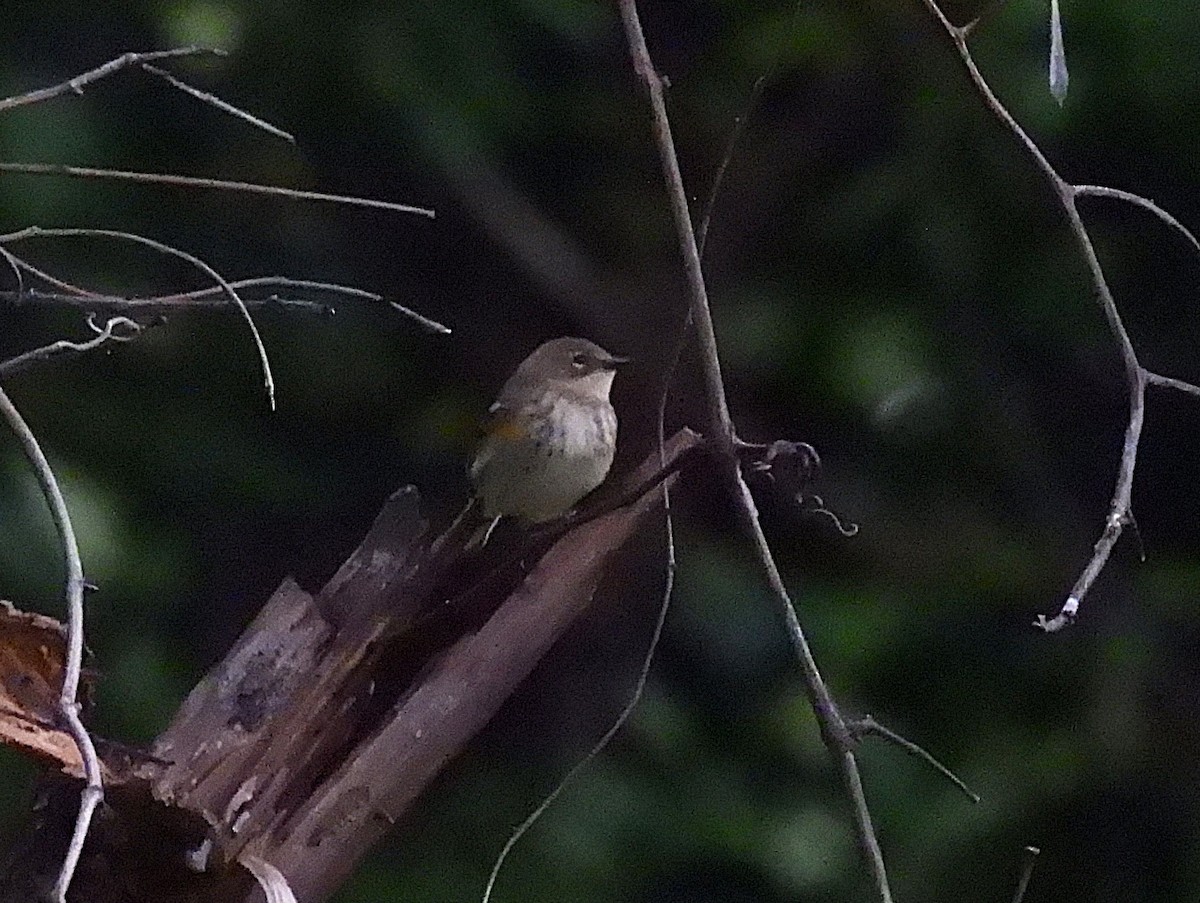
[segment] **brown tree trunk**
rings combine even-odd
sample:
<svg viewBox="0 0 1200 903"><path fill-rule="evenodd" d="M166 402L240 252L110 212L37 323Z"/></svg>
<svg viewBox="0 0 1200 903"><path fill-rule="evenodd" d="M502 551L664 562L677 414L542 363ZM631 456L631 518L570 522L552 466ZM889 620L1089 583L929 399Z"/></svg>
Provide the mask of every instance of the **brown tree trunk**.
<svg viewBox="0 0 1200 903"><path fill-rule="evenodd" d="M289 579L279 587L223 660L194 689L146 756L110 750L103 756L110 775L106 803L94 826L69 898L90 903L234 903L262 898L242 863L252 856L280 870L301 903L325 901L346 879L374 842L406 812L430 781L488 721L568 626L586 609L611 557L660 503L660 492L651 489L626 505L571 529L539 557L526 553L488 562L448 569L445 546L429 552L414 490L404 488L388 501L366 538L325 587L313 596ZM0 901L28 901L52 882L73 821L78 787L59 778L45 791L37 822L0 879ZM667 443L667 462L679 462L699 441L685 431ZM625 485L640 486L660 468L656 451Z"/></svg>

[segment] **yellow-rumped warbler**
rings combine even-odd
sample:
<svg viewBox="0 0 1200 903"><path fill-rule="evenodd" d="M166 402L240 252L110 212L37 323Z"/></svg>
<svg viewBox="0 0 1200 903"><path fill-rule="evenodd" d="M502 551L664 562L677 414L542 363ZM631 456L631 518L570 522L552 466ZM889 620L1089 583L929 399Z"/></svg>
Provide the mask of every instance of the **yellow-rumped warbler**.
<svg viewBox="0 0 1200 903"><path fill-rule="evenodd" d="M547 522L567 514L584 497L603 482L612 464L616 447L617 419L608 397L617 367L627 360L610 354L591 341L567 336L546 342L527 357L505 384L484 423L484 435L469 469L476 499L483 515L494 523L502 516L514 516L527 523Z"/></svg>

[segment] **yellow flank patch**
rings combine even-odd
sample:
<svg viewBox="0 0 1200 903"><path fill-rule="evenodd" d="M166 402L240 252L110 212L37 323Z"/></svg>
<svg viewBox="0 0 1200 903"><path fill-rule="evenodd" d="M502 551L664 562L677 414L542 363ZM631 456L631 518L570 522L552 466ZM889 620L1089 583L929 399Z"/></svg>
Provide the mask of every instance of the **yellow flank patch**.
<svg viewBox="0 0 1200 903"><path fill-rule="evenodd" d="M496 420L491 426L489 432L491 437L508 441L517 441L526 438L526 432L518 420L509 418Z"/></svg>

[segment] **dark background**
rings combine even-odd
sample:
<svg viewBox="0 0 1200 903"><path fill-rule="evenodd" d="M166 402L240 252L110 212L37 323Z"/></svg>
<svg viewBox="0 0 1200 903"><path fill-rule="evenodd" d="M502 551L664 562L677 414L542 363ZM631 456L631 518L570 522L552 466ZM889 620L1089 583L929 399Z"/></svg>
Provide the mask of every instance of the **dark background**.
<svg viewBox="0 0 1200 903"><path fill-rule="evenodd" d="M756 78L769 75L716 207L705 263L734 415L746 438L812 441L826 463L817 491L862 530L853 540L762 488L765 525L835 694L927 746L984 797L975 807L932 771L890 746L863 747L866 788L900 901L1009 900L1023 844L1043 849L1027 900L1192 901L1200 887L1200 655L1199 405L1152 390L1134 500L1148 560L1124 539L1071 631L1048 638L1030 627L1037 612L1055 613L1099 534L1112 488L1126 408L1121 368L1078 254L1047 186L973 92L952 47L920 3L709 3L641 5L651 53L671 84L668 100L689 194L703 197ZM126 347L36 369L6 384L63 480L91 581L87 634L99 680L92 722L101 734L131 743L150 740L286 574L317 586L355 545L392 488L414 482L439 524L461 505L474 422L510 369L543 338L582 333L639 362L617 385L624 466L649 449L654 383L685 302L679 261L643 100L633 79L614 8L585 0L497 0L493 3L135 2L104 10L51 2L7 5L0 40L0 97L60 81L122 53L196 42L228 48L228 60L177 62L172 72L297 134L293 148L135 71L0 118L0 157L261 181L433 206L437 220L238 195L30 176L0 175L0 230L36 225L127 229L188 249L231 278L273 274L343 282L389 295L454 327L452 337L433 336L380 305L340 301L332 318L264 311L257 316L277 375L279 412L267 413L250 337L233 310L180 314ZM847 814L769 596L719 493L698 479L678 493L679 586L647 694L630 725L515 850L495 901L836 901L872 899ZM662 591L661 534L634 544L582 623L341 893L340 902L475 900L506 834L608 726L631 688ZM1012 3L981 27L973 44L986 77L1067 178L1135 190L1200 225L1200 80L1191 2L1075 4L1064 6L1072 91L1061 110L1046 90L1047 8ZM1159 372L1200 381L1197 258L1155 219L1111 201L1080 202L1143 363ZM0 439L0 598L61 615L57 546L33 478L10 438ZM202 286L199 274L152 252L95 240L43 240L13 250L89 287L133 294ZM0 358L86 330L79 312L0 305ZM34 770L11 751L0 749L0 831L9 838L24 825ZM699 372L687 354L671 395L671 425L703 426Z"/></svg>

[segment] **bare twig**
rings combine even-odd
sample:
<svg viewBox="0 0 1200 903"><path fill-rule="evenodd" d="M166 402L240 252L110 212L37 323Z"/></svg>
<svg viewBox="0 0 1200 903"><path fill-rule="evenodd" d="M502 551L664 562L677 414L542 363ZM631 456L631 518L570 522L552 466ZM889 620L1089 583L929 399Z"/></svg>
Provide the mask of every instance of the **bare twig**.
<svg viewBox="0 0 1200 903"><path fill-rule="evenodd" d="M387 302L391 308L408 317L430 332L446 335L452 334L451 328L382 295L357 288L340 284L278 276L264 276L240 280L231 284L238 288L271 286L302 290L308 290L376 302ZM161 296L151 299L165 303L197 300L220 294L216 286L184 293Z"/></svg>
<svg viewBox="0 0 1200 903"><path fill-rule="evenodd" d="M170 73L144 61L141 66L144 71L162 78L175 88L236 118L240 118L254 126L294 144L296 140L293 135L211 94L187 84Z"/></svg>
<svg viewBox="0 0 1200 903"><path fill-rule="evenodd" d="M1193 392L1190 384L1153 374L1142 367L1125 327L1088 232L1077 209L1077 198L1081 195L1108 197L1126 201L1148 210L1178 231L1200 252L1200 246L1193 234L1169 214L1147 199L1128 192L1091 185L1074 186L1062 178L1036 144L1017 122L993 92L976 65L967 43L973 25L955 26L945 15L936 0L920 0L950 36L977 91L992 114L1010 130L1050 184L1064 211L1071 232L1087 265L1098 302L1119 351L1125 372L1128 395L1129 413L1116 480L1103 531L1094 546L1093 553L1057 614L1051 618L1040 614L1034 624L1049 632L1060 630L1075 621L1080 604L1105 566L1125 527L1132 522L1131 503L1132 487L1145 411L1145 387L1151 383Z"/></svg>
<svg viewBox="0 0 1200 903"><path fill-rule="evenodd" d="M62 356L72 356L85 353L109 342L125 342L134 338L143 330L143 325L119 315L108 320L103 327L96 327L89 319L89 324L97 334L91 339L84 342L74 342L67 340L60 340L0 362L0 381L28 369L38 363Z"/></svg>
<svg viewBox="0 0 1200 903"><path fill-rule="evenodd" d="M103 229L61 228L49 229L33 226L16 232L0 236L0 244L36 237L105 237L136 243L168 255L184 260L203 272L219 285L225 294L238 308L249 328L258 353L269 403L271 410L275 410L274 382L267 353L256 325L245 304L237 292L215 269L190 253L134 233Z"/></svg>
<svg viewBox="0 0 1200 903"><path fill-rule="evenodd" d="M0 113L12 107L40 102L68 93L81 94L84 86L135 65L147 72L165 80L174 87L229 114L246 121L294 144L295 140L292 135L210 94L185 83L170 73L151 64L155 61L198 55L226 56L223 50L190 46L168 50L143 53L127 53L101 66L54 86L19 95L0 101Z"/></svg>
<svg viewBox="0 0 1200 903"><path fill-rule="evenodd" d="M149 62L192 56L226 56L223 50L194 46L189 46L161 51L145 52L128 52L96 68L55 85L0 100L0 113L15 107L43 101L69 93L81 94L84 87L123 69Z"/></svg>
<svg viewBox="0 0 1200 903"><path fill-rule="evenodd" d="M872 716L868 714L847 723L851 731L857 737L868 735L875 735L898 746L915 757L920 758L949 780L974 803L980 803L980 797L968 788L965 783L924 748L881 724Z"/></svg>
<svg viewBox="0 0 1200 903"><path fill-rule="evenodd" d="M147 184L156 184L177 187L210 189L258 194L302 200L325 202L364 207L402 213L410 213L432 218L437 214L431 209L367 198L300 190L261 184L168 174L148 173L53 164L0 162L0 172L108 179Z"/></svg>
<svg viewBox="0 0 1200 903"><path fill-rule="evenodd" d="M1012 903L1022 903L1030 881L1038 857L1041 849L1033 846L1026 846L1023 850L1022 868Z"/></svg>
<svg viewBox="0 0 1200 903"><path fill-rule="evenodd" d="M66 903L66 894L80 857L94 811L104 797L100 766L93 743L80 718L77 697L84 643L84 624L83 595L86 586L77 543L64 499L52 470L35 437L5 392L0 387L0 412L18 439L33 469L46 500L61 543L65 569L65 597L68 615L67 653L59 702L60 713L79 750L86 782L82 792L74 831L53 891L56 903Z"/></svg>
<svg viewBox="0 0 1200 903"><path fill-rule="evenodd" d="M655 70L645 42L635 0L620 0L620 11L635 72L646 88L652 111L652 127L668 191L668 196L685 266L692 315L700 345L711 426L709 440L714 444L721 473L734 491L735 504L744 528L749 534L771 590L783 614L789 639L801 666L806 690L815 711L824 741L838 764L844 786L852 801L858 838L868 864L881 903L891 903L891 892L881 852L864 795L854 751L854 740L820 673L762 529L755 504L738 463L735 432L725 395L716 339L697 246L665 106L662 81Z"/></svg>
<svg viewBox="0 0 1200 903"><path fill-rule="evenodd" d="M696 230L696 238L699 255L703 257L712 216L727 171L754 108L757 104L770 73L759 76L755 81L742 111L734 120L734 126L727 139L725 149L716 171L708 194L702 208Z"/></svg>

